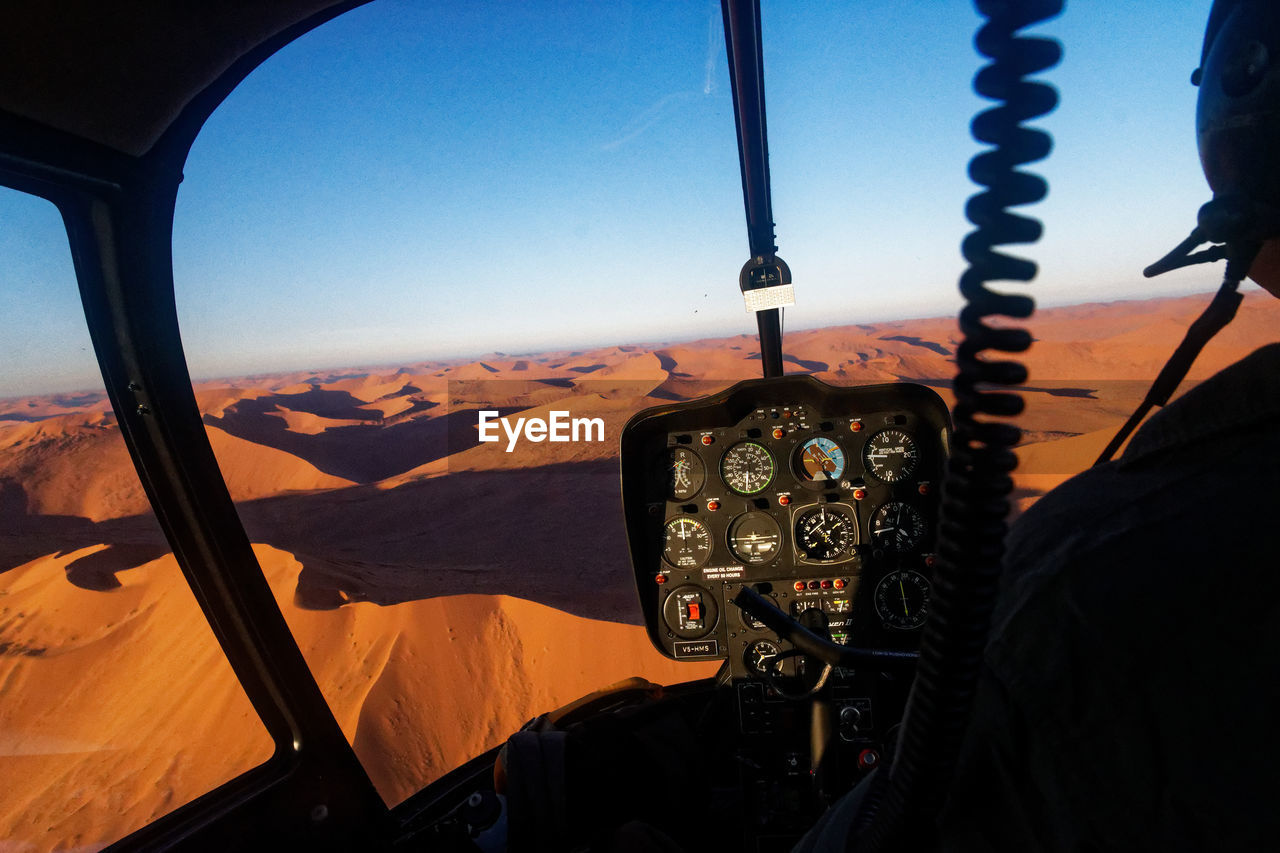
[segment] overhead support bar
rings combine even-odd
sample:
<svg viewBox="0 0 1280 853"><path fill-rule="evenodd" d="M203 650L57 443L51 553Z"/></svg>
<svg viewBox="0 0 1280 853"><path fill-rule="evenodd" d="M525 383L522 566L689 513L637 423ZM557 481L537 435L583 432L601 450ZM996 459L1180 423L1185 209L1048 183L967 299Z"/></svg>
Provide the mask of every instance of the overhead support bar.
<svg viewBox="0 0 1280 853"><path fill-rule="evenodd" d="M727 56L734 108L744 202L752 263L772 261L777 250L772 212L763 80L763 63L759 0L722 0ZM763 376L770 377L782 376L781 313L777 308L756 312L761 348Z"/></svg>

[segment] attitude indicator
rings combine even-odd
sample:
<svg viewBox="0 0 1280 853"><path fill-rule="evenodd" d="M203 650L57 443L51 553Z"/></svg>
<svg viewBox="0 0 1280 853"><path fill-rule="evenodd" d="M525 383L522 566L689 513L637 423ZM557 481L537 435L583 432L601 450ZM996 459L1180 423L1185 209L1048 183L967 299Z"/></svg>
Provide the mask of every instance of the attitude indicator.
<svg viewBox="0 0 1280 853"><path fill-rule="evenodd" d="M799 453L799 475L806 480L820 482L840 480L846 469L845 455L839 446L832 440L824 437L814 437L805 442L801 447Z"/></svg>

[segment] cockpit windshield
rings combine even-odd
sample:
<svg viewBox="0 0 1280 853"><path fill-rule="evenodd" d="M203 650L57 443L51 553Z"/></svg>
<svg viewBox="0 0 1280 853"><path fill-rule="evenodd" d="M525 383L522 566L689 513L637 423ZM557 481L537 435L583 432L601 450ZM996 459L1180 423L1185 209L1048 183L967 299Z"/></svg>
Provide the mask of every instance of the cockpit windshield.
<svg viewBox="0 0 1280 853"><path fill-rule="evenodd" d="M393 806L503 741L530 718L631 676L667 685L715 674L719 660L669 660L651 642L633 583L618 475L622 427L642 408L684 405L762 372L755 321L733 288L748 251L721 11L717 3L418 3L381 0L345 13L281 49L239 85L202 128L183 170L172 237L177 313L200 416L258 563L338 723L384 802ZM783 368L840 387L909 380L950 405L964 218L970 118L984 103L972 93L974 11L958 5L763 3L769 153L777 243L794 276L797 303L784 312ZM1086 465L1132 404L1213 283L1195 268L1167 275L1154 291L1137 271L1163 254L1205 196L1195 162L1187 76L1201 36L1196 15L1153 30L1146 10L1075 5L1055 28L1069 47L1054 84L1065 93L1051 124L1057 150L1043 169L1054 189L1036 214L1047 223L1034 295L1051 309L1036 330L1017 509ZM85 343L63 336L63 324L82 322L74 295L60 293L40 323L29 322L21 279L8 279L0 323L0 498L7 544L0 570L0 705L10 700L11 676L62 677L30 633L24 578L61 569L97 523L134 514L35 501L55 467L33 434L74 410L77 430L117 431ZM209 758L188 799L268 758L231 669L212 666L202 681L238 713L246 746ZM1194 380L1271 338L1258 310L1207 351ZM137 566L177 568L151 530L110 565L126 589ZM48 849L115 840L75 825L70 799ZM24 723L0 712L0 778L29 759L11 737ZM17 256L49 238L47 224L0 234L0 254ZM1169 297L1161 312L1099 311L1080 302ZM728 447L757 413L732 413L712 437ZM100 485L103 505L141 498L140 484ZM159 647L177 643L182 621L145 623ZM819 472L843 451L831 441L808 446ZM23 224L40 220L5 194L0 216ZM654 427L661 441L698 440L694 426ZM921 627L901 586L902 630ZM929 407L927 420L940 448L946 417ZM906 511L899 506L877 532L893 538ZM770 523L732 554L755 556ZM206 707L173 708L197 727ZM61 545L47 535L83 515ZM21 812L0 790L0 818ZM749 477L725 494L755 496ZM0 839L29 839L0 824ZM52 396L76 391L70 410ZM160 801L136 825L167 810Z"/></svg>

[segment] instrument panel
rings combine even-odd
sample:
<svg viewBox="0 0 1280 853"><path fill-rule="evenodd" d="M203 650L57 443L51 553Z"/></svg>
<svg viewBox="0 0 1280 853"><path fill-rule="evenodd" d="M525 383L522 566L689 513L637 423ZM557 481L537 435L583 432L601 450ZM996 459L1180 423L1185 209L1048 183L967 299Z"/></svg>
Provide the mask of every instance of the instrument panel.
<svg viewBox="0 0 1280 853"><path fill-rule="evenodd" d="M872 648L914 649L927 619L939 488L950 441L950 416L940 396L924 386L906 383L850 388L833 387L806 375L744 381L713 397L644 410L629 421L622 435L622 484L624 511L634 574L650 639L668 657L687 660L728 659L736 676L763 672L786 647L772 632L728 602L747 583L781 609L838 642ZM798 661L787 662L793 675Z"/></svg>

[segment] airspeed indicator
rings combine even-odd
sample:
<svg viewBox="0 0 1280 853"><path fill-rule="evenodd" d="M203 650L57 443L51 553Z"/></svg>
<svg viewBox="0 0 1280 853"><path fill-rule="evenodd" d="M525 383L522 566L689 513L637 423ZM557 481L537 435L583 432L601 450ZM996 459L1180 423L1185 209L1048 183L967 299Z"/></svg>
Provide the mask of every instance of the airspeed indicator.
<svg viewBox="0 0 1280 853"><path fill-rule="evenodd" d="M722 458L720 466L721 475L727 487L739 495L749 495L758 493L763 490L772 482L774 474L774 461L772 455L763 445L750 441L743 441L730 448Z"/></svg>

